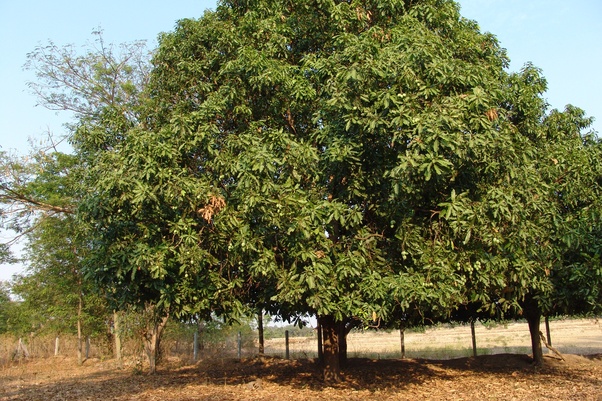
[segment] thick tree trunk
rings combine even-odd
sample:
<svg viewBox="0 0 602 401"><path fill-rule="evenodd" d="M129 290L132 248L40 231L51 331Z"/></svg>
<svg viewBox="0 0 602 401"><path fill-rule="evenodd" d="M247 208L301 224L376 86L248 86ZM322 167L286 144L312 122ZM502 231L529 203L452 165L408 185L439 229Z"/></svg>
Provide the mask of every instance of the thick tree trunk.
<svg viewBox="0 0 602 401"><path fill-rule="evenodd" d="M350 318L345 320L345 321L340 323L339 336L339 352L340 366L343 367L347 364L348 358L347 336L353 328L357 326L358 321Z"/></svg>
<svg viewBox="0 0 602 401"><path fill-rule="evenodd" d="M341 381L341 375L339 355L339 334L340 326L333 316L323 316L319 318L323 336L323 367L324 381L332 383L332 382L336 383Z"/></svg>
<svg viewBox="0 0 602 401"><path fill-rule="evenodd" d="M259 344L259 348L258 353L261 355L265 354L264 353L264 340L263 319L263 310L259 309L257 317L258 321L258 330Z"/></svg>
<svg viewBox="0 0 602 401"><path fill-rule="evenodd" d="M160 350L160 345L161 337L163 330L167 324L168 316L166 316L155 322L148 329L144 334L144 341L145 351L147 355L149 363L149 374L155 374Z"/></svg>
<svg viewBox="0 0 602 401"><path fill-rule="evenodd" d="M540 329L541 313L537 301L529 294L525 300L524 313L528 323L531 339L533 358L533 363L538 366L543 365L543 353L540 336Z"/></svg>

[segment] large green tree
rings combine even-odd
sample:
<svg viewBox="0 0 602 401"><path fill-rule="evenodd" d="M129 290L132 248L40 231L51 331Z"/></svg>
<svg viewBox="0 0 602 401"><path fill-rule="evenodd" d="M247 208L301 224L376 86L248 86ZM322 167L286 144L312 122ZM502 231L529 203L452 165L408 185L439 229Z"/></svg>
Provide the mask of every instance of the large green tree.
<svg viewBox="0 0 602 401"><path fill-rule="evenodd" d="M537 363L543 363L540 342L533 337L539 336L539 322L541 315L578 315L599 313L602 302L602 255L601 251L602 195L602 172L599 161L602 155L602 145L594 132L588 131L592 118L586 118L584 111L568 105L562 113L554 109L544 120L537 140L539 153L537 160L540 173L546 189L546 209L539 220L549 230L544 240L533 243L533 247L546 249L546 262L543 277L549 282L551 289L547 291L534 290L525 310L530 321L535 358Z"/></svg>
<svg viewBox="0 0 602 401"><path fill-rule="evenodd" d="M478 201L468 194L452 197L450 201L442 203L445 220L464 243L472 248L462 270L467 280L468 300L473 314L489 311L490 316L513 316L524 315L529 323L534 360L538 364L543 363L539 327L542 313L592 313L597 307L600 268L599 245L596 234L599 229L600 205L598 201L600 192L600 173L597 163L600 146L594 134L586 131L592 120L585 117L584 112L569 105L563 113L555 110L546 115L547 105L542 97L547 84L537 68L527 65L521 72L508 75L504 100L500 104L498 115L500 122L507 121L515 133L514 157L508 152L500 161L506 163L505 173L486 185ZM461 318L465 311L455 316Z"/></svg>
<svg viewBox="0 0 602 401"><path fill-rule="evenodd" d="M528 65L520 73L508 74L506 56L493 35L480 33L477 24L461 17L457 3L447 0L401 1L259 0L251 1L222 1L198 20L180 20L174 32L162 35L136 119L127 124L95 123L79 131L85 145L109 124L111 146L97 146L87 196L79 209L88 228L93 251L88 273L124 303L156 306L165 313L234 313L244 301L268 303L277 310L318 315L324 338L324 379L340 380L339 350L345 348L342 326L351 318L378 323L411 309L427 312L434 319L448 314L459 305L471 303L488 310L523 310L532 317L531 306L554 291L549 272L555 251L549 239L557 204L541 166L546 103L541 98L546 85L536 68Z"/></svg>
<svg viewBox="0 0 602 401"><path fill-rule="evenodd" d="M504 161L514 162L520 140L513 123L499 110L506 97L506 57L493 36L480 33L475 23L463 19L453 1L370 1L366 2L312 1L225 1L198 20L181 20L173 33L161 36L151 77L144 123L124 134L122 142L95 167L106 174L97 181L84 209L105 262L92 274L134 299L159 299L162 304L200 308L220 288L233 290L254 279L278 290L270 298L292 310L318 314L324 334L325 378L339 380L340 324L350 317L367 320L387 318L393 308L420 302L443 313L466 298L464 274L459 269L483 246L439 219L445 203L460 197L480 201L489 187L510 173ZM108 166L119 166L112 175Z"/></svg>

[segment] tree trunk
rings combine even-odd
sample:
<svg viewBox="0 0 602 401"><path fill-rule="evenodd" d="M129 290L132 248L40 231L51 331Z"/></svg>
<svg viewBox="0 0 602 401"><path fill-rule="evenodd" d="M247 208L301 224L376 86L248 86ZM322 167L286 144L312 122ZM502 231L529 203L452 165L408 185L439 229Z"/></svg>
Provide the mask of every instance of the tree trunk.
<svg viewBox="0 0 602 401"><path fill-rule="evenodd" d="M528 323L531 339L533 358L533 363L537 366L543 365L543 353L540 336L540 330L541 312L540 312L537 300L530 295L529 294L525 300L524 313Z"/></svg>
<svg viewBox="0 0 602 401"><path fill-rule="evenodd" d="M327 316L318 317L322 328L323 342L323 372L325 382L332 382L336 383L341 381L341 376L339 354L339 324L336 322L334 316Z"/></svg>
<svg viewBox="0 0 602 401"><path fill-rule="evenodd" d="M317 328L317 335L318 355L318 361L321 366L323 363L323 338L322 327L320 323L320 319L318 317Z"/></svg>
<svg viewBox="0 0 602 401"><path fill-rule="evenodd" d="M82 327L82 320L84 300L83 293L82 277L81 276L76 268L73 268L71 272L72 272L73 276L77 278L77 284L78 298L77 321L77 355L78 365L82 366L84 361L83 358L83 350ZM74 246L72 249L73 254L76 255L78 254L78 249Z"/></svg>
<svg viewBox="0 0 602 401"><path fill-rule="evenodd" d="M399 332L400 330L400 338L401 354L401 358L404 359L405 359L405 327L403 323L404 322L400 323Z"/></svg>
<svg viewBox="0 0 602 401"><path fill-rule="evenodd" d="M114 340L114 356L118 363L118 367L121 368L123 367L122 352L121 339L120 316L119 311L114 311L113 314L114 334L113 332Z"/></svg>
<svg viewBox="0 0 602 401"><path fill-rule="evenodd" d="M258 328L259 346L258 353L261 355L265 354L264 353L264 340L263 319L263 311L260 307L257 317L258 323Z"/></svg>
<svg viewBox="0 0 602 401"><path fill-rule="evenodd" d="M552 346L551 333L550 331L549 318L550 317L546 316L545 319L546 337L548 345Z"/></svg>
<svg viewBox="0 0 602 401"><path fill-rule="evenodd" d="M473 353L473 357L477 357L477 346L476 341L475 324L475 320L473 319L470 320L471 331L472 345Z"/></svg>
<svg viewBox="0 0 602 401"><path fill-rule="evenodd" d="M82 344L83 344L82 337L82 322L83 300L83 296L80 289L78 298L78 302L77 323L77 351L78 365L81 366L83 365Z"/></svg>
<svg viewBox="0 0 602 401"><path fill-rule="evenodd" d="M358 321L350 318L340 323L339 338L339 343L340 363L341 367L345 366L348 360L348 356L347 337L353 328L357 327Z"/></svg>
<svg viewBox="0 0 602 401"><path fill-rule="evenodd" d="M160 350L160 345L161 337L163 330L167 324L168 316L166 316L156 321L152 325L144 334L144 341L145 351L147 355L149 362L149 374L155 374Z"/></svg>

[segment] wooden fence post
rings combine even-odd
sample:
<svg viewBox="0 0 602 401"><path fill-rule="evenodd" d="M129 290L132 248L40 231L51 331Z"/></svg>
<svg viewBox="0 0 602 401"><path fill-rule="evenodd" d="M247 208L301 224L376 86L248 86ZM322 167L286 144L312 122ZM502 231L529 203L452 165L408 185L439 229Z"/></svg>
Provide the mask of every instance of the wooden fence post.
<svg viewBox="0 0 602 401"><path fill-rule="evenodd" d="M57 336L55 340L55 348L54 355L57 356L58 356L59 352L59 336Z"/></svg>

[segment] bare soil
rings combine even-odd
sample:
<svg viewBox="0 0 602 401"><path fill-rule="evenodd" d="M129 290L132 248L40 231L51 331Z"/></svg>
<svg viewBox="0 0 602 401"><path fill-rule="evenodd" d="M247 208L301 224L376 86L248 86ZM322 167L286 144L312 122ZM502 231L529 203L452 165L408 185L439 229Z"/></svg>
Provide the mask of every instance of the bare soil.
<svg viewBox="0 0 602 401"><path fill-rule="evenodd" d="M505 353L442 360L432 359L387 359L351 358L344 372L344 382L330 386L322 381L319 366L314 359L285 359L273 356L238 359L213 357L191 364L174 359L161 366L157 374L152 376L140 373L140 366L133 364L119 370L115 361L88 360L80 368L73 358L60 357L19 361L0 368L0 400L12 401L23 400L159 400L163 401L200 400L330 400L587 400L602 401L602 352L590 355L563 354L565 362L547 355L543 367L535 367L526 353L513 354ZM444 346L447 337L450 344L465 343L464 327L413 334L407 340L410 347L418 348L419 340L425 340L425 346ZM598 322L592 321L572 322L571 344L584 347L590 351L595 350L602 338ZM519 338L523 331L512 332L512 327L499 327L477 333L477 339L482 345L488 341L497 344L503 341L501 332L509 330L508 338ZM383 341L385 334L362 337L361 341L373 348ZM560 347L562 338L559 326L551 332ZM395 342L397 348L399 339L397 334ZM516 339L522 346L522 339Z"/></svg>

